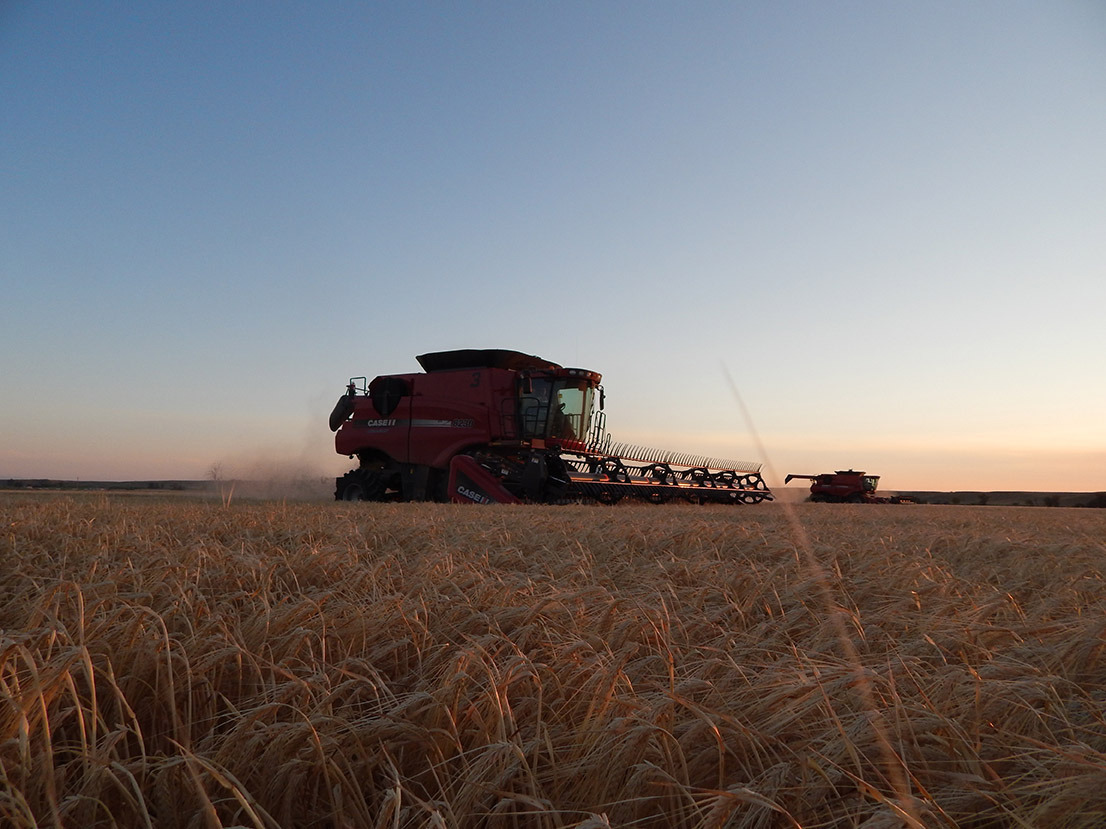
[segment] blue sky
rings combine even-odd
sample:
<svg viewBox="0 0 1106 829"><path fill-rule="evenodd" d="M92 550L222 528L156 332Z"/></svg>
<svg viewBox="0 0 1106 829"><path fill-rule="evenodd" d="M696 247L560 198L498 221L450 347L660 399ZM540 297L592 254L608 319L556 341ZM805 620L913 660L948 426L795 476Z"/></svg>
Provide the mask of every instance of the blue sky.
<svg viewBox="0 0 1106 829"><path fill-rule="evenodd" d="M330 475L350 466L334 453L326 416L349 376L416 371L415 354L454 347L508 347L604 373L609 428L616 440L766 462L781 475L853 467L881 473L886 489L1106 489L1106 325L1106 8L1096 2L492 3L6 3L0 6L0 280L0 366L0 477L203 478L214 462L236 472L269 463ZM728 375L751 413L759 442L740 413Z"/></svg>

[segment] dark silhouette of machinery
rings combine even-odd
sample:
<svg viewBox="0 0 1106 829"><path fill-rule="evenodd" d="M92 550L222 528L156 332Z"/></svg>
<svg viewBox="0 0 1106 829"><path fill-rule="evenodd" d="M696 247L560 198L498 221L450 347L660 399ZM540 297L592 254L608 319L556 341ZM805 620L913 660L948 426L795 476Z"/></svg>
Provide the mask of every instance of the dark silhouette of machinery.
<svg viewBox="0 0 1106 829"><path fill-rule="evenodd" d="M610 504L629 497L657 503L677 499L695 502L755 504L773 497L760 474L760 465L612 444L605 430L601 374L585 369L569 368L517 351L469 349L422 354L416 358L425 372L352 378L329 418L337 452L358 460L358 466L335 481L337 500L428 500L485 503L596 501Z"/></svg>
<svg viewBox="0 0 1106 829"><path fill-rule="evenodd" d="M806 479L811 481L809 500L813 502L856 503L917 503L913 496L897 495L887 497L875 495L880 477L851 469L815 475L788 474L785 479L785 485L794 479Z"/></svg>

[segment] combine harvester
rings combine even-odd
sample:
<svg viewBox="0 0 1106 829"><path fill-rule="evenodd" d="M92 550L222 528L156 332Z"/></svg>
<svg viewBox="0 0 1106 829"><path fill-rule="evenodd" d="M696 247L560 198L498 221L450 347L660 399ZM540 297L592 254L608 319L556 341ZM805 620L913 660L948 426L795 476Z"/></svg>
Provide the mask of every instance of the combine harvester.
<svg viewBox="0 0 1106 829"><path fill-rule="evenodd" d="M879 475L868 475L864 471L849 470L814 475L788 474L785 479L785 485L794 479L807 479L812 481L809 498L811 502L854 503L888 503L911 504L918 502L911 496L896 495L887 497L875 495L879 479Z"/></svg>
<svg viewBox="0 0 1106 829"><path fill-rule="evenodd" d="M677 499L695 503L755 504L773 497L760 474L760 465L611 444L606 431L600 373L568 367L516 351L470 349L429 353L416 357L424 373L352 378L329 418L337 453L358 459L358 467L336 479L336 500L451 501L461 503L556 503L590 501L612 504L626 497L656 503Z"/></svg>

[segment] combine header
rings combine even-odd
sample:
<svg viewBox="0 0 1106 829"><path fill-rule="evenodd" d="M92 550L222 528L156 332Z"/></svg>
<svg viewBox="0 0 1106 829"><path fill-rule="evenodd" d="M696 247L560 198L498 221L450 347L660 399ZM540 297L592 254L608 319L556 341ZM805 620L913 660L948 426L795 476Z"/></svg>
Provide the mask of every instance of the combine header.
<svg viewBox="0 0 1106 829"><path fill-rule="evenodd" d="M875 495L879 479L879 475L868 475L864 471L850 470L814 475L788 474L785 479L785 485L794 479L807 479L812 481L809 500L813 502L856 503L917 503L912 496L893 496L887 497Z"/></svg>
<svg viewBox="0 0 1106 829"><path fill-rule="evenodd" d="M337 452L359 460L358 467L336 480L336 500L431 500L475 503L564 502L588 500L614 504L625 497L659 503L675 499L698 503L754 504L773 498L760 473L760 465L612 444L605 430L601 375L590 370L570 368L515 351L471 349L424 354L416 358L425 373L352 378L329 418Z"/></svg>

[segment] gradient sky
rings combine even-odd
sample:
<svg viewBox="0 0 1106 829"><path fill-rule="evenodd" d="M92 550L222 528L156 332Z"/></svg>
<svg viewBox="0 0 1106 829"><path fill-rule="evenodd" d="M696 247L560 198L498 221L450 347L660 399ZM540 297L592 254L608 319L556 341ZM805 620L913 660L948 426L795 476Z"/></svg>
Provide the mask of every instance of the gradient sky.
<svg viewBox="0 0 1106 829"><path fill-rule="evenodd" d="M415 354L451 348L510 348L604 373L608 427L617 441L766 462L777 475L854 467L883 475L882 489L1106 490L1106 7L1096 0L872 2L0 3L0 478L203 479L215 462L240 475L265 465L338 475L351 464L335 453L326 417L350 376L416 371Z"/></svg>

